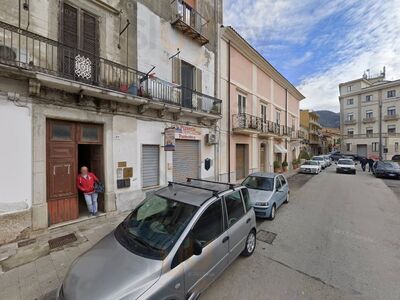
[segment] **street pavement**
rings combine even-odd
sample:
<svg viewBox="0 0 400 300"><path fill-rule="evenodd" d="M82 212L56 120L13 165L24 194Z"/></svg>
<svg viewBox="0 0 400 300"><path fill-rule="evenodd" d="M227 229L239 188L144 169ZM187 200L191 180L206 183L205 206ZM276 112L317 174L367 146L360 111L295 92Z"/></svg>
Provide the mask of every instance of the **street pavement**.
<svg viewBox="0 0 400 300"><path fill-rule="evenodd" d="M258 229L272 232L278 235L271 244L257 240L257 247L253 257L237 259L207 291L202 295L202 299L400 299L400 181L376 179L371 174L359 172L355 175L336 174L334 165L317 176L297 174L289 178L291 190L290 203L281 206L274 221L258 220ZM72 227L83 242L56 250L36 260L7 271L0 275L0 300L18 299L54 299L55 290L60 284L71 262L114 228L122 220L123 215L105 219L98 218L89 224Z"/></svg>
<svg viewBox="0 0 400 300"><path fill-rule="evenodd" d="M400 299L400 194L400 181L376 179L370 174L358 170L357 175L336 174L334 164L318 176L297 174L288 180L292 187L291 202L280 208L274 221L258 221L258 230L265 230L278 234L271 245L258 240L256 252L249 258L239 258L204 294L202 299Z"/></svg>

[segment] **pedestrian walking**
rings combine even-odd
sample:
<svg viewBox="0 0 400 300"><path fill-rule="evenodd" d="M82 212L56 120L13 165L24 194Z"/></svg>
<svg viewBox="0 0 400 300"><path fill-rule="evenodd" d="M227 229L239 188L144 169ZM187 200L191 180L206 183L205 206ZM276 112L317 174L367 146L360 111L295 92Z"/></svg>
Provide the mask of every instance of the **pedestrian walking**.
<svg viewBox="0 0 400 300"><path fill-rule="evenodd" d="M367 163L367 159L364 157L362 157L360 161L363 172L365 172Z"/></svg>
<svg viewBox="0 0 400 300"><path fill-rule="evenodd" d="M374 161L372 158L369 158L368 161L368 165L369 167L368 172L372 172L373 171L373 167Z"/></svg>
<svg viewBox="0 0 400 300"><path fill-rule="evenodd" d="M94 216L98 216L98 204L97 202L98 194L95 190L95 183L100 181L95 174L90 172L86 166L81 166L80 173L77 178L77 188L83 193L87 206L89 213L89 215Z"/></svg>

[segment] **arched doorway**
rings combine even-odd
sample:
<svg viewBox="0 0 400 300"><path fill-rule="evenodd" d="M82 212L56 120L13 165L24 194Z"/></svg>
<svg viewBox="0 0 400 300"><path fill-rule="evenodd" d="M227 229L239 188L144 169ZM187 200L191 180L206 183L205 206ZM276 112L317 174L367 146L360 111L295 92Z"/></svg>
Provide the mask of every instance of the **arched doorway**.
<svg viewBox="0 0 400 300"><path fill-rule="evenodd" d="M263 172L267 172L267 146L264 142L260 144L260 171Z"/></svg>

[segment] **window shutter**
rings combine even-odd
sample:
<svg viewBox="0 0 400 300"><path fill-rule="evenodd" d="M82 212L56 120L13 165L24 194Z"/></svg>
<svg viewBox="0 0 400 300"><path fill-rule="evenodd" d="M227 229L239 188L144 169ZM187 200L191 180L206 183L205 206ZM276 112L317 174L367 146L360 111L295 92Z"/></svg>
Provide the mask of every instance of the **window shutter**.
<svg viewBox="0 0 400 300"><path fill-rule="evenodd" d="M69 5L65 4L64 4L63 8L63 12L62 35L63 40L62 42L66 45L73 48L77 48L78 44L78 13L77 9Z"/></svg>
<svg viewBox="0 0 400 300"><path fill-rule="evenodd" d="M174 57L173 59L172 57L172 82L176 84L181 85L181 61L178 57Z"/></svg>
<svg viewBox="0 0 400 300"><path fill-rule="evenodd" d="M201 70L197 68L195 70L195 90L200 93L202 93L202 70Z"/></svg>
<svg viewBox="0 0 400 300"><path fill-rule="evenodd" d="M97 22L96 18L86 13L83 13L83 17L82 40L82 49L87 52L91 54L96 55L98 50L97 41Z"/></svg>

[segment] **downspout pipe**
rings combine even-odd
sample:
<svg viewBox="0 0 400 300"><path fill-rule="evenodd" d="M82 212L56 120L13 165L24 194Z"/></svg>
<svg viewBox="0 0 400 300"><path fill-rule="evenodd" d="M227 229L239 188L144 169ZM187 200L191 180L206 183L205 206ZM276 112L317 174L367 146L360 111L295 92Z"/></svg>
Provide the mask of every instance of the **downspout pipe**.
<svg viewBox="0 0 400 300"><path fill-rule="evenodd" d="M287 135L288 131L288 91L286 87L285 92L285 123L286 129L285 127L286 133ZM285 159L286 163L287 162L288 156L288 150L289 152L288 145L288 138L285 139L285 144L287 151Z"/></svg>
<svg viewBox="0 0 400 300"><path fill-rule="evenodd" d="M227 145L228 151L228 182L231 182L231 116L231 92L230 94L231 86L231 42L229 39L228 44L228 94L227 100L228 108L228 141Z"/></svg>

